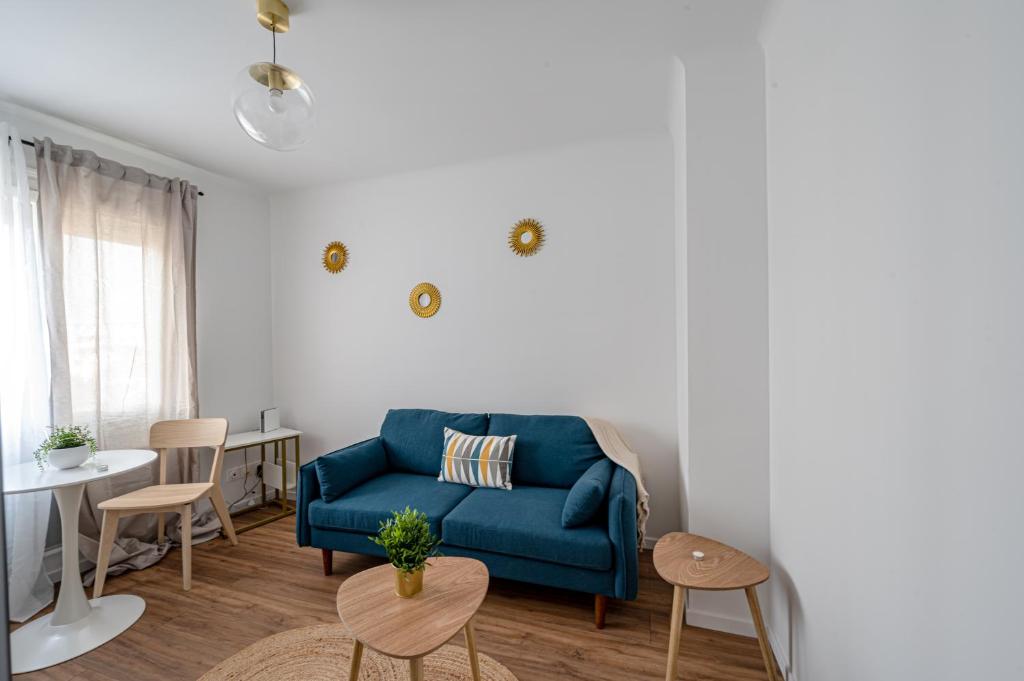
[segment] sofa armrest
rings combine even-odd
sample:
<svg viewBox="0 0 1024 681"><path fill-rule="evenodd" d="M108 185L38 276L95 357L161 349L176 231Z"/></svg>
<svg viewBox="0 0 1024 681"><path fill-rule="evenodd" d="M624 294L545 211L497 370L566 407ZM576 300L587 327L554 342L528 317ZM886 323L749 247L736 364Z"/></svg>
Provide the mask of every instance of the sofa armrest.
<svg viewBox="0 0 1024 681"><path fill-rule="evenodd" d="M300 467L296 506L296 537L298 546L310 546L311 534L308 518L308 509L310 504L321 496L318 478L316 472L315 461L310 461Z"/></svg>
<svg viewBox="0 0 1024 681"><path fill-rule="evenodd" d="M615 587L615 598L632 600L637 597L638 581L637 517L636 513L637 495L636 482L632 475L620 466L616 466L610 486L608 502L608 529L614 553Z"/></svg>
<svg viewBox="0 0 1024 681"><path fill-rule="evenodd" d="M310 527L308 517L308 508L312 502L322 497L320 476L318 472L317 461L324 457L344 457L348 455L359 459L359 464L348 467L342 465L336 473L349 476L340 482L342 489L349 489L377 475L386 470L386 456L379 438L375 437L320 457L301 466L299 478L299 487L296 514L296 531L297 543L301 546L310 546Z"/></svg>

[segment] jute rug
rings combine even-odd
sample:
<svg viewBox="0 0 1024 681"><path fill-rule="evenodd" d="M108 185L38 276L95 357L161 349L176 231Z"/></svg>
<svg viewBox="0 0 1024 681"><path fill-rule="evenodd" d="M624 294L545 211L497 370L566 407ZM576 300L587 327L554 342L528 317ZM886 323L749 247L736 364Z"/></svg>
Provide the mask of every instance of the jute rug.
<svg viewBox="0 0 1024 681"><path fill-rule="evenodd" d="M353 643L341 624L324 624L291 630L262 639L222 662L201 677L199 681L340 681L348 678ZM446 645L424 659L424 676L427 681L465 681L472 678L466 649L452 645ZM358 681L409 681L409 663L404 660L395 660L365 649ZM515 675L500 663L481 652L479 656L482 681L517 681Z"/></svg>

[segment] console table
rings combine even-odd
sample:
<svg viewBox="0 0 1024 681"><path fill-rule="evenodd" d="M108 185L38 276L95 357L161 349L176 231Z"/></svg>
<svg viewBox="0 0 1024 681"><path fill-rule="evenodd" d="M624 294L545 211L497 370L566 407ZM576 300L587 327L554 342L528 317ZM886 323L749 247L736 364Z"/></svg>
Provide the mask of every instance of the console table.
<svg viewBox="0 0 1024 681"><path fill-rule="evenodd" d="M266 432L256 431L228 434L225 443L225 452L237 451L255 447L260 447L260 464L262 468L261 486L261 504L232 512L230 516L235 517L267 506L267 481L277 490L277 499L268 503L279 503L280 509L278 513L246 525L234 528L238 534L295 514L295 504L289 504L287 492L289 483L288 472L288 442L293 441L295 476L294 484L297 491L300 462L300 441L301 431L285 428ZM273 460L267 461L267 447L273 444Z"/></svg>

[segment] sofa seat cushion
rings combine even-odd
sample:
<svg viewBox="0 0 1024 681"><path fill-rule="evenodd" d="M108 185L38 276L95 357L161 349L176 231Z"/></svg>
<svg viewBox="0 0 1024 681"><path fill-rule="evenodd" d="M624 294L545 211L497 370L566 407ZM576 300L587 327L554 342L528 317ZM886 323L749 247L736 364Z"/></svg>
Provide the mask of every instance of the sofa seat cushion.
<svg viewBox="0 0 1024 681"><path fill-rule="evenodd" d="M403 511L407 505L426 514L432 533L441 537L441 520L474 489L463 485L440 482L435 477L404 473L386 473L370 480L350 490L342 496L330 502L320 499L314 500L309 507L309 521L312 526L322 529L365 533L369 536L377 534L381 521L388 519L393 511Z"/></svg>
<svg viewBox="0 0 1024 681"><path fill-rule="evenodd" d="M612 566L612 547L606 527L596 524L568 529L562 527L561 520L568 489L533 487L515 487L511 490L477 488L445 517L442 524L443 553L445 544L596 570L609 570Z"/></svg>

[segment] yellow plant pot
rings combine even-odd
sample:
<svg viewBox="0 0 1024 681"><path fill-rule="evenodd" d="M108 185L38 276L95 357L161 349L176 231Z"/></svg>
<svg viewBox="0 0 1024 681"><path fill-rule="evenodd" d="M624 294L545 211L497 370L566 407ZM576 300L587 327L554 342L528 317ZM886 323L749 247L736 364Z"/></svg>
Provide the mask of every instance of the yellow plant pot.
<svg viewBox="0 0 1024 681"><path fill-rule="evenodd" d="M404 598L410 598L422 591L423 585L423 577L424 569L422 568L413 572L405 572L395 567L395 592L397 596Z"/></svg>

